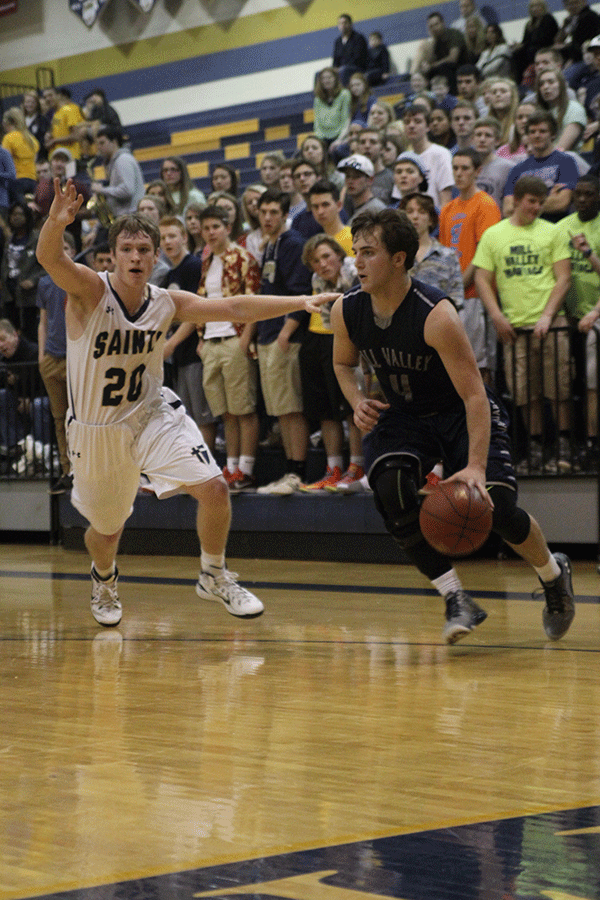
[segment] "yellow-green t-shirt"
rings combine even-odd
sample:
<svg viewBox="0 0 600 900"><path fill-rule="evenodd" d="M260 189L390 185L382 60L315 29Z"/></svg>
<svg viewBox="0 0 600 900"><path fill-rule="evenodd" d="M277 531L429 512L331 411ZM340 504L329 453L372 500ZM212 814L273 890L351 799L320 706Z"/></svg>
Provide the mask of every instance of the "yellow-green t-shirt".
<svg viewBox="0 0 600 900"><path fill-rule="evenodd" d="M579 251L574 249L570 243L571 235L584 234L591 248L596 254L600 255L600 215L587 222L582 222L578 214L574 213L557 222L557 226L561 232L563 240L571 258L571 285L565 300L565 306L569 314L578 319L582 318L596 306L600 297L600 276L593 268L589 260Z"/></svg>
<svg viewBox="0 0 600 900"><path fill-rule="evenodd" d="M515 328L535 325L542 314L555 283L553 265L561 260L570 258L570 252L566 246L561 232L556 225L538 218L531 225L514 226L508 218L488 228L483 234L473 259L475 266L494 273L503 314Z"/></svg>

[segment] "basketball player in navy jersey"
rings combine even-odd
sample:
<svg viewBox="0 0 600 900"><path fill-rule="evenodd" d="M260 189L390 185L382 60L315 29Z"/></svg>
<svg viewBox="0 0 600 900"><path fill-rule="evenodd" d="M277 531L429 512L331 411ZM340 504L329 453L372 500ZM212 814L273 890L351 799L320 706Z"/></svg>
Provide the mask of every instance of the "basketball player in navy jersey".
<svg viewBox="0 0 600 900"><path fill-rule="evenodd" d="M470 632L488 616L464 590L451 561L428 545L419 530L419 492L431 467L441 458L448 480L465 482L479 491L493 509L493 529L536 570L546 597L542 623L549 639L557 640L567 632L575 613L570 560L562 553L551 554L537 521L517 505L517 486L510 454L506 414L483 383L471 347L452 301L439 290L413 279L409 276L419 244L417 233L404 214L390 209L358 216L351 226L359 285L335 302L330 319L334 332L333 364L341 387L354 411L354 422L364 433L365 466L376 505L389 531L406 554L446 601L445 641L451 645ZM387 402L366 398L354 373L362 353L373 367Z"/></svg>
<svg viewBox="0 0 600 900"><path fill-rule="evenodd" d="M58 179L54 179L54 200L40 234L36 253L41 264L67 295L66 309L68 394L67 439L74 480L71 501L90 523L84 539L92 560L92 613L98 623L110 627L119 624L123 610L117 592L116 555L124 524L132 510L142 470L159 498L185 491L199 501L197 527L201 548L201 569L195 590L200 598L222 602L231 615L254 618L264 611L260 600L240 585L225 564L225 550L231 517L228 487L199 430L175 394L163 386L163 347L171 320L203 324L207 321L252 322L303 309L315 313L321 303L337 299L339 295L312 297L277 297L247 296L218 300L202 300L194 293L159 288L147 283L159 254L160 231L147 216L131 214L117 218L109 230L109 240L115 263L114 273L98 273L73 261L63 250L63 234L84 201L70 180L62 191Z"/></svg>

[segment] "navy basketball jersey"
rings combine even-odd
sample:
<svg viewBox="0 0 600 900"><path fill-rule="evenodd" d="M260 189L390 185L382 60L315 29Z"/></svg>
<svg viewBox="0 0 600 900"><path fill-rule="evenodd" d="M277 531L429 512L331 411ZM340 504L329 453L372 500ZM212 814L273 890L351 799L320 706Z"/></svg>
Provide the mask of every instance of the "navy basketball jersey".
<svg viewBox="0 0 600 900"><path fill-rule="evenodd" d="M372 366L387 400L391 406L422 415L431 414L462 402L436 350L424 341L424 326L428 315L440 300L449 298L438 289L413 279L410 289L391 319L376 322L370 296L358 286L350 290L343 298L343 316L350 339Z"/></svg>

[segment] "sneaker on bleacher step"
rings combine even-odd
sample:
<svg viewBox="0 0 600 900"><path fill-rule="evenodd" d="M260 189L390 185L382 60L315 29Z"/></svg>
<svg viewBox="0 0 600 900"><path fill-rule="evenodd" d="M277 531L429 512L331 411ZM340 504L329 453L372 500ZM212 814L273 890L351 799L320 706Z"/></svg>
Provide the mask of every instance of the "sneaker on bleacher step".
<svg viewBox="0 0 600 900"><path fill-rule="evenodd" d="M290 495L299 491L302 483L300 477L294 473L286 473L283 477L257 489L258 494L278 496Z"/></svg>
<svg viewBox="0 0 600 900"><path fill-rule="evenodd" d="M222 471L223 476L229 487L232 483L232 482L242 475L242 474L239 468L232 472L225 466Z"/></svg>
<svg viewBox="0 0 600 900"><path fill-rule="evenodd" d="M348 469L342 474L340 479L335 483L325 485L325 489L331 492L340 492L345 493L362 492L364 489L362 482L365 473L362 467L354 463L350 463Z"/></svg>
<svg viewBox="0 0 600 900"><path fill-rule="evenodd" d="M318 481L310 484L301 485L300 490L304 492L313 492L327 489L331 490L335 490L335 486L338 484L342 477L342 473L340 468L336 466L332 469L328 466L324 477Z"/></svg>

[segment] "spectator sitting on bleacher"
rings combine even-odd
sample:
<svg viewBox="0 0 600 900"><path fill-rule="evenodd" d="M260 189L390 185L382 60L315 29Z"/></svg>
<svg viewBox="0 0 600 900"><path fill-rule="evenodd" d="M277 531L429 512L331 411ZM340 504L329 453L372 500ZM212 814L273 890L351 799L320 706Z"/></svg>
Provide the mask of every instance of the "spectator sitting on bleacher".
<svg viewBox="0 0 600 900"><path fill-rule="evenodd" d="M457 101L457 97L449 92L449 86L447 77L443 75L438 75L431 78L431 91L437 107L450 111L456 106Z"/></svg>
<svg viewBox="0 0 600 900"><path fill-rule="evenodd" d="M477 61L477 66L482 78L495 77L512 77L512 65L511 52L501 28L497 23L491 23L486 26L485 35L485 45Z"/></svg>
<svg viewBox="0 0 600 900"><path fill-rule="evenodd" d="M446 26L443 16L437 11L429 14L427 18L427 26L432 38L421 44L413 66L413 71L419 71L429 78L439 74L446 75L451 92L456 94L456 69L469 61L465 39L461 31Z"/></svg>
<svg viewBox="0 0 600 900"><path fill-rule="evenodd" d="M279 188L279 177L281 166L285 160L284 154L281 151L277 150L271 152L265 153L262 158L260 163L259 172L261 183L268 188L270 187Z"/></svg>
<svg viewBox="0 0 600 900"><path fill-rule="evenodd" d="M514 76L518 85L522 83L523 77L529 68L534 62L536 54L541 48L551 48L558 30L558 25L554 17L549 11L545 0L530 0L528 8L529 12L529 18L525 24L521 42L512 47L512 57Z"/></svg>
<svg viewBox="0 0 600 900"><path fill-rule="evenodd" d="M158 196L164 205L166 215L175 215L175 205L169 186L161 179L155 179L146 185L146 194L152 196Z"/></svg>
<svg viewBox="0 0 600 900"><path fill-rule="evenodd" d="M477 67L470 64L465 64L457 69L457 97L462 100L468 100L476 105L478 113L478 117L484 117L488 115L488 107L480 93L481 76Z"/></svg>
<svg viewBox="0 0 600 900"><path fill-rule="evenodd" d="M217 162L213 168L211 176L211 184L212 192L223 191L237 198L238 190L238 176L236 171L230 166L222 162Z"/></svg>
<svg viewBox="0 0 600 900"><path fill-rule="evenodd" d="M466 30L467 24L469 19L474 16L479 20L482 25L485 25L485 20L478 11L474 0L459 0L459 9L461 14L459 18L455 20L451 23L451 27L460 31L464 34Z"/></svg>
<svg viewBox="0 0 600 900"><path fill-rule="evenodd" d="M383 83L389 79L391 66L389 53L388 49L384 43L382 34L378 31L372 31L368 37L367 62L367 67L365 75L370 85L375 86Z"/></svg>
<svg viewBox="0 0 600 900"><path fill-rule="evenodd" d="M366 77L361 72L356 72L351 77L348 84L348 88L351 98L349 116L346 124L339 136L330 144L329 151L332 156L333 161L337 161L350 153L347 143L352 123L358 123L361 128L366 126L369 111L375 100Z"/></svg>
<svg viewBox="0 0 600 900"><path fill-rule="evenodd" d="M206 204L206 198L202 191L193 185L185 162L181 157L171 156L164 159L161 166L161 177L167 185L170 191L174 206L174 211L176 215L184 216L187 205L192 201Z"/></svg>
<svg viewBox="0 0 600 900"><path fill-rule="evenodd" d="M450 114L448 110L437 108L431 112L429 131L429 136L431 141L450 150L456 145L456 137L452 128Z"/></svg>
<svg viewBox="0 0 600 900"><path fill-rule="evenodd" d="M588 5L587 0L562 0L568 14L555 37L553 46L561 51L563 63L569 65L582 59L582 47L584 42L600 33L600 15L591 9Z"/></svg>
<svg viewBox="0 0 600 900"><path fill-rule="evenodd" d="M352 17L346 13L338 17L337 27L339 34L334 43L332 64L334 71L343 85L347 85L351 76L356 72L365 72L368 65L368 46L364 35L354 29Z"/></svg>
<svg viewBox="0 0 600 900"><path fill-rule="evenodd" d="M314 131L317 136L325 141L328 146L340 136L346 127L350 116L350 109L351 99L350 92L343 86L337 73L332 67L326 67L318 73L314 90L313 110L314 114Z"/></svg>
<svg viewBox="0 0 600 900"><path fill-rule="evenodd" d="M397 131L389 131L384 134L384 142L381 154L381 159L385 167L392 171L397 157L406 149L406 142L403 137Z"/></svg>

